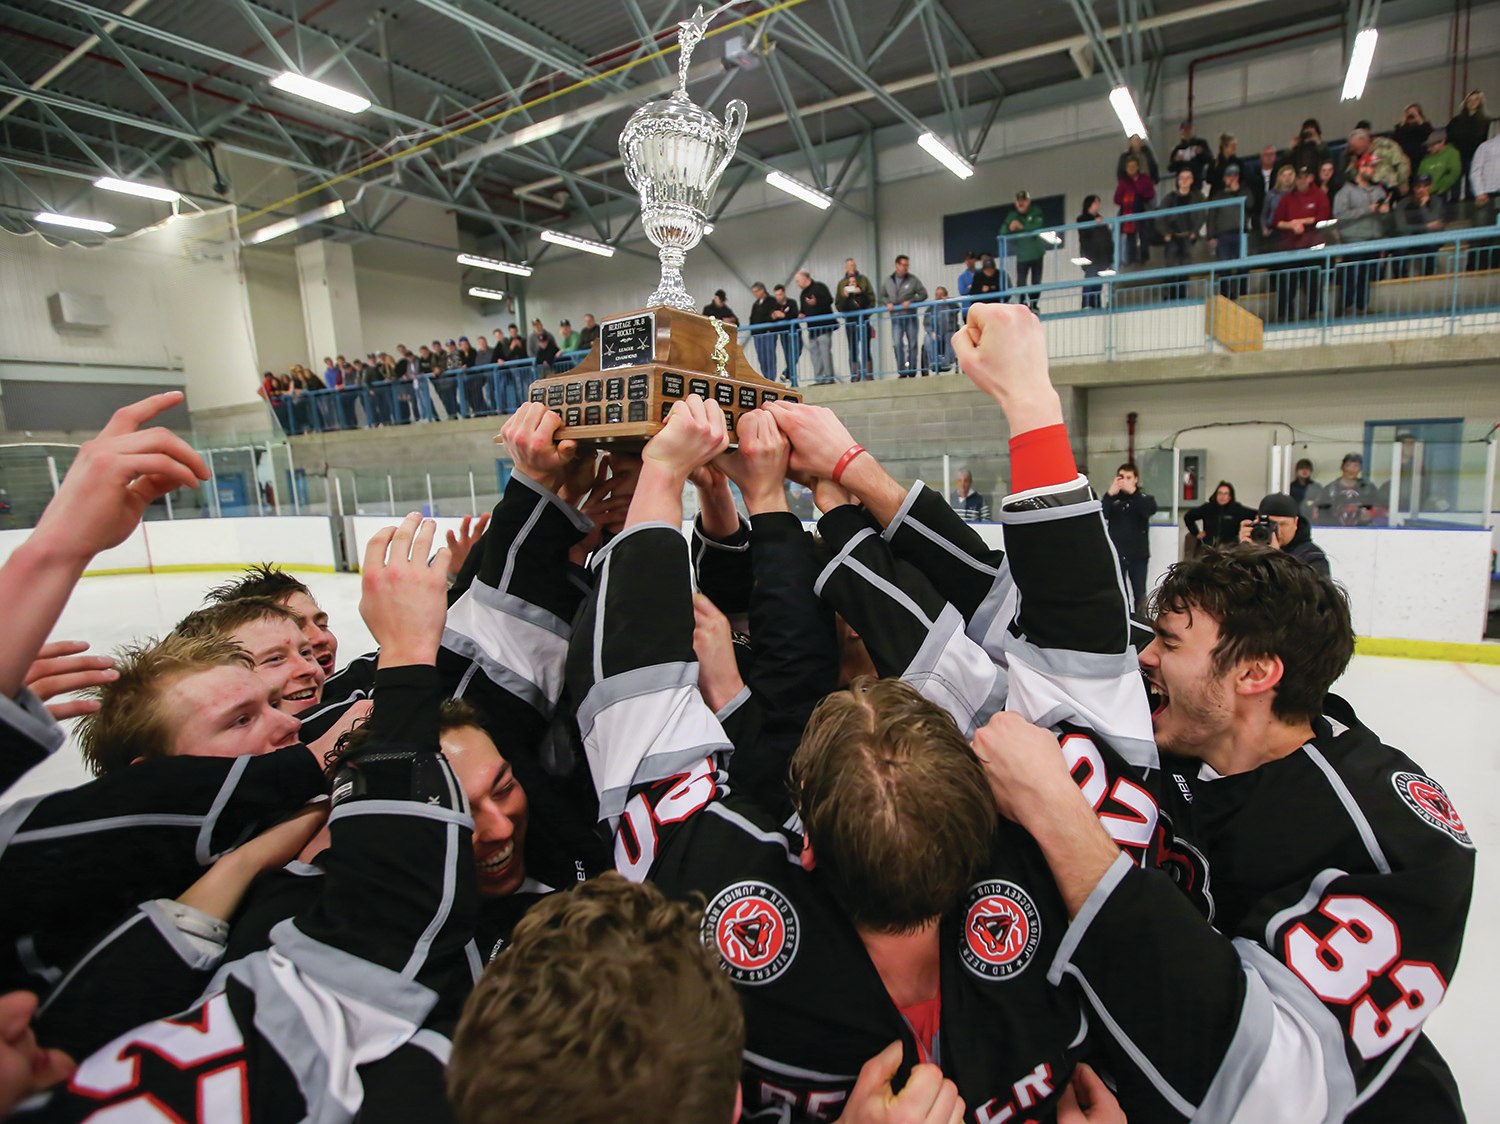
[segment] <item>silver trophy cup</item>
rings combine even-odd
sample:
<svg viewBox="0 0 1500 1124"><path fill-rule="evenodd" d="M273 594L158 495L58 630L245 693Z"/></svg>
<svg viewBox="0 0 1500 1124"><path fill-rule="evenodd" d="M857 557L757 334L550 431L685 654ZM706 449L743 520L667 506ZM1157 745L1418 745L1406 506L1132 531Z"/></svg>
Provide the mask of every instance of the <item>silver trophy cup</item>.
<svg viewBox="0 0 1500 1124"><path fill-rule="evenodd" d="M697 305L684 286L682 269L687 251L701 242L708 209L718 182L732 157L746 120L746 103L737 99L728 103L723 123L688 98L686 84L692 52L708 27L700 5L693 18L680 23L679 87L669 98L644 104L630 117L620 137L620 152L626 175L640 197L643 229L659 251L662 278L646 303L697 312Z"/></svg>

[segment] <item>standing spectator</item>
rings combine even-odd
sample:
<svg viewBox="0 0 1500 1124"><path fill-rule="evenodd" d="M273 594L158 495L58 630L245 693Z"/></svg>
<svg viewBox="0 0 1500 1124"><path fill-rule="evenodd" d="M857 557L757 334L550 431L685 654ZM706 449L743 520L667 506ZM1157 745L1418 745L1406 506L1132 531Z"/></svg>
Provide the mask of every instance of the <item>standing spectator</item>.
<svg viewBox="0 0 1500 1124"><path fill-rule="evenodd" d="M774 300L761 282L757 281L751 287L753 301L749 322L760 371L764 378L774 381L776 377L775 367L777 339L770 326L773 322Z"/></svg>
<svg viewBox="0 0 1500 1124"><path fill-rule="evenodd" d="M368 363L359 367L359 380L367 396L366 402L373 419L371 424L376 427L393 424L394 416L394 397L392 389L383 372L372 363Z"/></svg>
<svg viewBox="0 0 1500 1124"><path fill-rule="evenodd" d="M599 337L599 326L593 314L585 312L579 340L580 348L590 349Z"/></svg>
<svg viewBox="0 0 1500 1124"><path fill-rule="evenodd" d="M581 343L579 334L573 330L570 320L564 319L560 321L557 337L560 352L571 352L581 350Z"/></svg>
<svg viewBox="0 0 1500 1124"><path fill-rule="evenodd" d="M1313 478L1314 466L1310 459L1304 458L1298 460L1295 466L1293 479L1289 486L1288 491L1298 506L1299 510L1304 517L1311 520L1313 516L1317 500L1322 490L1321 485Z"/></svg>
<svg viewBox="0 0 1500 1124"><path fill-rule="evenodd" d="M1279 166L1271 188L1264 197L1259 218L1260 225L1263 236L1263 251L1272 253L1277 247L1278 240L1275 235L1275 213L1281 199L1295 189L1296 177L1295 169L1290 165L1284 164Z"/></svg>
<svg viewBox="0 0 1500 1124"><path fill-rule="evenodd" d="M949 300L948 290L943 286L938 286L933 295L934 303L925 312L925 357L927 369L934 373L946 373L955 365L951 341L952 336L958 331L960 322L960 302Z"/></svg>
<svg viewBox="0 0 1500 1124"><path fill-rule="evenodd" d="M1246 225L1255 222L1246 202L1245 207L1225 206L1207 211L1207 229L1210 247L1218 263L1237 260L1242 256ZM1212 201L1246 199L1247 194L1240 184L1241 177L1239 165L1228 165L1223 170L1220 183L1209 196ZM1220 294L1232 300L1242 296L1246 290L1246 279L1242 270L1220 269Z"/></svg>
<svg viewBox="0 0 1500 1124"><path fill-rule="evenodd" d="M1254 169L1244 174L1244 185L1250 202L1252 220L1260 214L1267 196L1274 188L1278 170L1277 153L1274 145L1265 145L1261 151L1259 161Z"/></svg>
<svg viewBox="0 0 1500 1124"><path fill-rule="evenodd" d="M808 343L816 385L825 385L836 381L833 369L831 346L831 333L835 328L830 316L834 312L832 296L826 285L820 281L815 281L807 270L797 272L796 280L800 289L798 319L820 318L807 326ZM791 385L796 386L794 373Z"/></svg>
<svg viewBox="0 0 1500 1124"><path fill-rule="evenodd" d="M1263 497L1255 514L1266 518L1272 526L1268 545L1300 560L1324 576L1330 576L1330 564L1325 552L1312 541L1309 521L1299 514L1298 505L1293 497L1285 493L1272 493ZM1240 542L1251 542L1251 524L1247 522L1240 527Z"/></svg>
<svg viewBox="0 0 1500 1124"><path fill-rule="evenodd" d="M1330 159L1330 151L1323 139L1320 125L1316 119L1310 118L1303 122L1299 137L1292 147L1289 161L1299 168L1305 166L1315 170L1326 160Z"/></svg>
<svg viewBox="0 0 1500 1124"><path fill-rule="evenodd" d="M1316 502L1317 522L1323 525L1366 526L1374 523L1378 505L1378 491L1363 474L1363 458L1359 452L1350 452L1342 459L1340 476L1323 488Z"/></svg>
<svg viewBox="0 0 1500 1124"><path fill-rule="evenodd" d="M326 387L330 389L336 389L341 385L342 381L338 368L331 357L325 357L325 366L323 377Z"/></svg>
<svg viewBox="0 0 1500 1124"><path fill-rule="evenodd" d="M851 381L873 378L870 357L869 341L871 332L869 312L874 306L874 291L870 279L858 271L856 261L851 257L845 261L845 272L838 285L835 307L845 317L843 327L846 336Z"/></svg>
<svg viewBox="0 0 1500 1124"><path fill-rule="evenodd" d="M964 261L965 267L957 279L957 291L960 296L968 296L975 276L978 271L980 258L979 253L973 249L965 253Z"/></svg>
<svg viewBox="0 0 1500 1124"><path fill-rule="evenodd" d="M1500 135L1486 141L1476 150L1469 172L1469 191L1474 203L1474 222L1477 227L1494 228L1496 214L1495 199L1500 193ZM1483 245L1476 245L1469 253L1468 269L1492 268L1495 255L1494 243L1488 241Z"/></svg>
<svg viewBox="0 0 1500 1124"><path fill-rule="evenodd" d="M972 297L1001 293L1008 286L1005 277L1000 273L996 259L990 255L984 255L980 270L973 280L970 291Z"/></svg>
<svg viewBox="0 0 1500 1124"><path fill-rule="evenodd" d="M1174 210L1199 202L1194 174L1191 167L1185 165L1176 172L1176 189L1164 199L1164 213L1157 224L1163 238L1166 267L1189 265L1191 258L1193 244L1197 241L1199 228L1203 219L1203 211L1182 212ZM1186 296L1187 286L1185 280L1165 284L1163 295L1165 300L1181 300Z"/></svg>
<svg viewBox="0 0 1500 1124"><path fill-rule="evenodd" d="M1373 136L1368 128L1357 127L1349 133L1346 154L1345 178L1351 181L1356 180L1358 159L1368 153L1375 156L1376 160L1372 177L1375 182L1383 185L1392 196L1405 196L1409 190L1413 166L1396 142L1388 138Z"/></svg>
<svg viewBox="0 0 1500 1124"><path fill-rule="evenodd" d="M966 467L959 470L955 477L956 490L950 505L966 523L987 523L991 521L990 508L983 495L974 490L972 474Z"/></svg>
<svg viewBox="0 0 1500 1124"><path fill-rule="evenodd" d="M546 330L540 318L532 320L532 330L528 342L529 355L537 364L542 373L550 373L550 365L557 357L560 351L555 337Z"/></svg>
<svg viewBox="0 0 1500 1124"><path fill-rule="evenodd" d="M1345 185L1335 198L1333 209L1342 243L1353 246L1385 237L1389 222L1390 202L1386 188L1372 180L1376 157L1368 153L1358 162L1356 182ZM1344 314L1364 314L1367 308L1372 272L1378 269L1379 250L1367 250L1341 255L1339 264L1341 301Z"/></svg>
<svg viewBox="0 0 1500 1124"><path fill-rule="evenodd" d="M1425 142L1433 130L1433 126L1426 116L1420 104L1412 103L1405 107L1402 117L1392 131L1391 137L1399 145L1412 167L1417 167L1425 153Z"/></svg>
<svg viewBox="0 0 1500 1124"><path fill-rule="evenodd" d="M1139 160L1132 156L1126 158L1113 198L1119 209L1119 215L1142 215L1149 210L1155 195L1154 181L1141 169ZM1149 223L1142 219L1133 219L1121 224L1122 263L1126 265L1137 263L1144 265L1149 261Z"/></svg>
<svg viewBox="0 0 1500 1124"><path fill-rule="evenodd" d="M492 368L496 361L495 352L490 346L486 336L482 335L477 338L474 357L470 367L481 369L472 371L465 377L465 392L471 416L486 415L496 412L491 390L494 383Z"/></svg>
<svg viewBox="0 0 1500 1124"><path fill-rule="evenodd" d="M528 360L527 341L520 333L517 323L508 325L508 334L499 358L507 365L499 373L498 386L500 398L496 408L502 413L514 412L524 402L526 385L535 370L522 365Z"/></svg>
<svg viewBox="0 0 1500 1124"><path fill-rule="evenodd" d="M1187 511L1183 517L1186 528L1198 543L1211 547L1230 546L1238 542L1241 521L1255 517L1255 511L1238 502L1233 485L1227 481L1220 481L1210 499L1204 503Z"/></svg>
<svg viewBox="0 0 1500 1124"><path fill-rule="evenodd" d="M456 418L459 414L457 380L447 377L448 359L447 352L440 340L433 340L425 356L419 359L420 372L428 377L429 385L435 388L444 409L444 418L450 420Z"/></svg>
<svg viewBox="0 0 1500 1124"><path fill-rule="evenodd" d="M1448 143L1447 129L1434 129L1425 143L1426 153L1417 169L1419 177L1427 176L1431 183L1431 194L1448 203L1456 202L1464 173L1465 166L1458 149Z"/></svg>
<svg viewBox="0 0 1500 1124"><path fill-rule="evenodd" d="M462 351L454 340L449 340L443 355L443 382L449 387L455 403L455 410L449 414L449 418L455 420L459 417L462 406L460 394L460 385L463 372L467 365Z"/></svg>
<svg viewBox="0 0 1500 1124"><path fill-rule="evenodd" d="M909 257L901 253L895 258L893 272L883 283L880 296L890 314L895 359L900 378L914 377L917 371L919 326L917 313L911 310L911 304L927 301L928 294L922 282L909 271Z"/></svg>
<svg viewBox="0 0 1500 1124"><path fill-rule="evenodd" d="M1183 120L1179 127L1179 139L1169 158L1168 171L1175 175L1185 170L1191 173L1190 187L1193 192L1199 191L1206 178L1213 157L1207 141L1193 134L1193 121Z"/></svg>
<svg viewBox="0 0 1500 1124"><path fill-rule="evenodd" d="M1041 283L1043 264L1047 246L1036 233L1045 227L1046 223L1040 211L1032 208L1029 192L1022 190L1016 193L1014 210L1006 226L1005 233L1010 236L1008 243L1009 251L1016 259L1016 280L1018 287ZM1039 293L1032 291L1022 299L1027 300L1034 312L1039 311Z"/></svg>
<svg viewBox="0 0 1500 1124"><path fill-rule="evenodd" d="M1327 196L1313 184L1313 169L1305 165L1297 169L1294 190L1279 199L1274 216L1275 227L1280 235L1280 246L1285 251L1306 250L1326 240L1315 224L1331 217L1331 208ZM1315 316L1320 307L1321 270L1313 266L1294 265L1281 271L1277 286L1277 305L1279 319L1283 322L1301 317L1299 292L1307 292L1307 316Z"/></svg>
<svg viewBox="0 0 1500 1124"><path fill-rule="evenodd" d="M1461 166L1461 175L1467 176L1477 149L1488 139L1492 121L1485 111L1485 101L1483 92L1476 89L1469 93L1458 113L1448 123L1446 131L1450 144L1459 151Z"/></svg>
<svg viewBox="0 0 1500 1124"><path fill-rule="evenodd" d="M1316 186L1323 191L1332 206L1341 188L1348 182L1338 171L1337 165L1331 158L1322 162L1318 167L1315 179Z"/></svg>
<svg viewBox="0 0 1500 1124"><path fill-rule="evenodd" d="M1114 252L1113 233L1100 214L1101 200L1098 195L1090 194L1084 199L1082 212L1075 221L1079 224L1088 224L1078 231L1079 255L1088 260L1082 267L1085 278L1096 279L1103 269L1112 269ZM1083 286L1081 308L1101 308L1102 284L1095 283Z"/></svg>
<svg viewBox="0 0 1500 1124"><path fill-rule="evenodd" d="M517 324L511 323L508 327L508 334L504 343L503 362L514 362L528 359L527 342L521 335Z"/></svg>
<svg viewBox="0 0 1500 1124"><path fill-rule="evenodd" d="M461 336L457 342L458 366L467 369L477 364L477 351L466 336Z"/></svg>
<svg viewBox="0 0 1500 1124"><path fill-rule="evenodd" d="M1208 169L1206 179L1210 193L1222 187L1224 174L1227 169L1233 168L1237 174L1241 173L1241 161L1237 153L1237 139L1232 133L1222 133L1219 139L1219 149Z"/></svg>
<svg viewBox="0 0 1500 1124"><path fill-rule="evenodd" d="M1159 508L1154 497L1140 490L1139 471L1134 463L1126 462L1120 465L1102 504L1110 538L1118 555L1123 579L1128 583L1132 610L1137 616L1142 613L1145 600L1149 557L1149 521Z"/></svg>
<svg viewBox="0 0 1500 1124"><path fill-rule="evenodd" d="M1160 178L1160 171L1158 163L1150 144L1138 135L1131 135L1128 142L1128 149L1117 158L1117 179L1125 177L1128 171L1127 164L1129 160L1135 159L1139 170L1147 173L1152 182Z"/></svg>
<svg viewBox="0 0 1500 1124"><path fill-rule="evenodd" d="M798 387L798 371L802 342L801 328L798 324L799 312L797 304L789 298L785 286L778 283L773 290L773 299L775 303L772 313L772 321L784 325L775 332L781 344L786 365L782 377L793 388Z"/></svg>
<svg viewBox="0 0 1500 1124"><path fill-rule="evenodd" d="M1442 200L1433 194L1430 176L1420 174L1414 178L1411 194L1402 204L1397 213L1397 231L1399 235L1412 236L1443 231L1446 225L1446 211ZM1405 278L1415 270L1425 277L1436 273L1436 253L1414 253L1394 258L1394 269L1397 276Z"/></svg>
<svg viewBox="0 0 1500 1124"><path fill-rule="evenodd" d="M702 314L719 320L729 325L738 326L739 320L733 311L727 304L727 295L723 288L715 291L709 304L704 307Z"/></svg>

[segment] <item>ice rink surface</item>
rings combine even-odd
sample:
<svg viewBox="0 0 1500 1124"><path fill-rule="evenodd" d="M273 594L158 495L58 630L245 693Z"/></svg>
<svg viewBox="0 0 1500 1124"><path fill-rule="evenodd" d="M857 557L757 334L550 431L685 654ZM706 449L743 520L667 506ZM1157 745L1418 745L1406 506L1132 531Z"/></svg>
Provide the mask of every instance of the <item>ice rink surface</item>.
<svg viewBox="0 0 1500 1124"><path fill-rule="evenodd" d="M1457 805L1479 850L1478 872L1464 955L1446 1001L1428 1024L1433 1039L1453 1066L1471 1120L1493 1119L1500 1096L1500 1067L1494 1062L1494 1023L1489 1004L1500 998L1500 962L1487 960L1488 936L1500 929L1500 692L1500 667L1358 656L1335 690L1351 701L1362 720L1391 745L1406 753L1445 787ZM232 577L229 573L85 578L67 608L53 638L88 640L99 652L161 633L201 602L203 591ZM358 575L303 575L329 616L340 646L340 664L374 647L358 612ZM6 794L0 805L27 794L78 784L87 779L76 751L69 745Z"/></svg>

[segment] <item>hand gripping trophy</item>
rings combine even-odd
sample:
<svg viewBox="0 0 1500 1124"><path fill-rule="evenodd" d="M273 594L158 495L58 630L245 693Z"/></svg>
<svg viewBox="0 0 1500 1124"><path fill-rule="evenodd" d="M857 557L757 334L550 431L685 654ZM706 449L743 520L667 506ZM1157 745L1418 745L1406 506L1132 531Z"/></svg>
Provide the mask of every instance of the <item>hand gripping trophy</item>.
<svg viewBox="0 0 1500 1124"><path fill-rule="evenodd" d="M801 394L755 375L737 340L720 321L696 313L696 303L685 288L682 271L687 251L700 243L714 191L734 152L746 119L746 104L738 99L729 102L723 123L690 99L686 89L692 54L712 19L699 7L692 18L680 22L679 86L669 98L644 104L628 119L620 138L620 152L628 180L640 196L643 230L659 252L661 276L644 309L606 319L587 358L569 372L534 382L529 396L557 411L565 423L557 436L592 444L638 447L659 429L674 402L692 393L719 401L732 433L740 413L776 399L801 400Z"/></svg>

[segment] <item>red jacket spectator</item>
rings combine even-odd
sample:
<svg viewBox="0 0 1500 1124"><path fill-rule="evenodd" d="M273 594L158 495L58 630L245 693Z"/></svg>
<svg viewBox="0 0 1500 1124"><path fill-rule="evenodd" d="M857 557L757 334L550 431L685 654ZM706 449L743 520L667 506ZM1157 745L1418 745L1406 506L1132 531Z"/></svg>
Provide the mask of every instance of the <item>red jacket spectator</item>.
<svg viewBox="0 0 1500 1124"><path fill-rule="evenodd" d="M1273 221L1277 229L1282 250L1306 249L1327 240L1326 235L1316 227L1315 223L1330 218L1331 208L1328 196L1315 185L1305 185L1299 175L1298 188L1282 197L1276 208ZM1300 229L1281 227L1283 222L1300 222Z"/></svg>
<svg viewBox="0 0 1500 1124"><path fill-rule="evenodd" d="M1114 201L1120 208L1120 214L1133 214L1142 213L1148 210L1155 195L1154 183L1148 175L1142 171L1133 176L1125 175L1120 176L1114 196ZM1135 233L1135 223L1126 223L1123 228L1125 233Z"/></svg>

